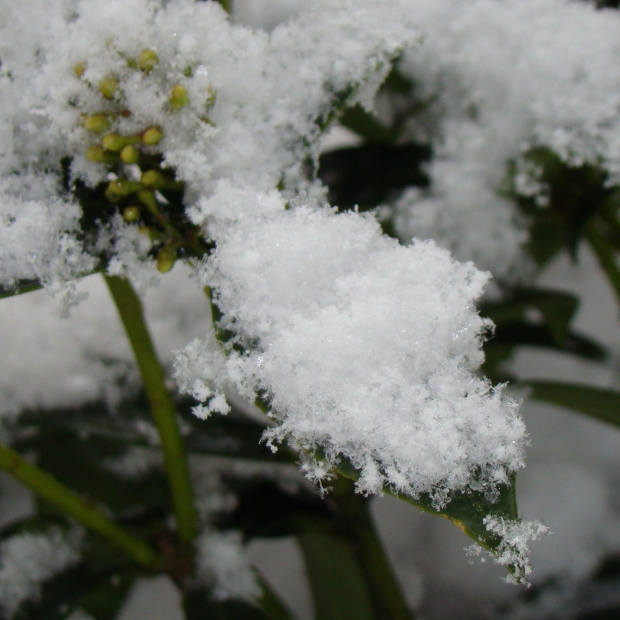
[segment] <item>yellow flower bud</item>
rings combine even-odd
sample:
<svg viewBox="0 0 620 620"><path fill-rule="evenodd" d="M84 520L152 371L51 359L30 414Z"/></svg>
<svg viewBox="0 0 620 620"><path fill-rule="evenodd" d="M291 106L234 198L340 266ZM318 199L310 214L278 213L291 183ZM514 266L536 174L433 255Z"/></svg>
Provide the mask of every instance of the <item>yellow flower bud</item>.
<svg viewBox="0 0 620 620"><path fill-rule="evenodd" d="M137 191L140 187L139 183L123 179L117 179L110 182L105 192L106 198L112 202L115 202Z"/></svg>
<svg viewBox="0 0 620 620"><path fill-rule="evenodd" d="M89 116L83 117L83 125L85 129L94 133L102 133L108 130L111 124L109 119L106 114L99 113Z"/></svg>
<svg viewBox="0 0 620 620"><path fill-rule="evenodd" d="M140 152L135 146L131 145L127 145L122 148L120 152L120 156L123 162L128 165L138 163L140 156Z"/></svg>
<svg viewBox="0 0 620 620"><path fill-rule="evenodd" d="M173 267L175 263L177 257L177 253L175 248L168 246L164 246L158 254L157 259L157 269L162 273L166 273L170 271Z"/></svg>
<svg viewBox="0 0 620 620"><path fill-rule="evenodd" d="M84 74L86 70L87 66L87 62L79 62L81 63L76 63L74 66L74 73L76 77L81 78Z"/></svg>
<svg viewBox="0 0 620 620"><path fill-rule="evenodd" d="M125 136L114 133L108 133L103 137L102 142L103 148L109 151L120 152L125 147L140 141L141 137L135 135Z"/></svg>
<svg viewBox="0 0 620 620"><path fill-rule="evenodd" d="M86 159L93 162L104 163L114 163L116 160L114 154L106 153L102 147L98 145L95 145L88 148L85 153Z"/></svg>
<svg viewBox="0 0 620 620"><path fill-rule="evenodd" d="M153 126L148 128L143 132L142 137L142 142L146 145L150 146L158 144L163 138L163 133L160 127L156 126Z"/></svg>
<svg viewBox="0 0 620 620"><path fill-rule="evenodd" d="M171 109L178 110L184 107L190 103L189 95L187 89L182 84L177 84L172 87L169 101Z"/></svg>
<svg viewBox="0 0 620 620"><path fill-rule="evenodd" d="M118 152L124 147L126 143L123 136L115 133L108 133L103 137L102 141L102 145L105 150L110 151Z"/></svg>
<svg viewBox="0 0 620 620"><path fill-rule="evenodd" d="M99 85L99 90L103 97L109 100L113 100L115 98L118 88L119 81L116 77L112 76L108 76L101 81Z"/></svg>
<svg viewBox="0 0 620 620"><path fill-rule="evenodd" d="M126 207L123 211L123 217L125 221L130 222L135 222L140 220L141 216L140 209L138 206L133 205Z"/></svg>
<svg viewBox="0 0 620 620"><path fill-rule="evenodd" d="M147 48L140 53L138 61L138 67L142 72L148 73L157 65L159 61L158 56L154 50Z"/></svg>
<svg viewBox="0 0 620 620"><path fill-rule="evenodd" d="M160 189L164 185L166 181L164 176L159 171L155 170L147 170L142 174L141 179L141 184L149 188L156 189Z"/></svg>

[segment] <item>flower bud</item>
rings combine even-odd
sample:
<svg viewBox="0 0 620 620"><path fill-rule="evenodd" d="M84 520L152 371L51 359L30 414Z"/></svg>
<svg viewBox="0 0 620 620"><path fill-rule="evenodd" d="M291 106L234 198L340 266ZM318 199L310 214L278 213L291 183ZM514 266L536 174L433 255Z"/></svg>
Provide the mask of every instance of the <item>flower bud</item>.
<svg viewBox="0 0 620 620"><path fill-rule="evenodd" d="M164 176L159 171L155 170L147 170L142 174L141 179L141 183L145 186L152 189L160 189L164 185L166 181Z"/></svg>
<svg viewBox="0 0 620 620"><path fill-rule="evenodd" d="M175 248L168 246L164 246L158 254L157 259L157 269L162 273L166 273L170 271L173 267L175 263L177 257L177 253Z"/></svg>
<svg viewBox="0 0 620 620"><path fill-rule="evenodd" d="M94 133L103 133L109 129L111 124L109 119L107 115L102 113L89 116L83 117L83 125L85 129Z"/></svg>
<svg viewBox="0 0 620 620"><path fill-rule="evenodd" d="M127 145L122 148L120 152L120 156L123 162L128 165L138 163L140 156L140 152L135 146L131 145Z"/></svg>
<svg viewBox="0 0 620 620"><path fill-rule="evenodd" d="M105 150L110 151L119 152L126 144L124 137L118 134L114 133L108 133L103 137L102 141L102 145Z"/></svg>
<svg viewBox="0 0 620 620"><path fill-rule="evenodd" d="M113 163L117 160L114 154L105 152L101 146L97 145L93 145L88 148L85 153L86 159L92 162L105 163Z"/></svg>
<svg viewBox="0 0 620 620"><path fill-rule="evenodd" d="M139 183L123 179L117 179L110 182L105 192L106 198L112 202L116 202L141 188Z"/></svg>
<svg viewBox="0 0 620 620"><path fill-rule="evenodd" d="M142 72L148 73L158 64L159 60L158 56L154 50L147 48L140 53L138 61L138 67Z"/></svg>
<svg viewBox="0 0 620 620"><path fill-rule="evenodd" d="M76 77L81 78L84 74L86 70L87 66L86 62L75 63L73 70Z"/></svg>
<svg viewBox="0 0 620 620"><path fill-rule="evenodd" d="M188 105L190 100L189 95L187 89L182 84L177 84L172 87L169 102L172 110L178 110Z"/></svg>
<svg viewBox="0 0 620 620"><path fill-rule="evenodd" d="M138 206L133 205L126 207L123 211L123 217L126 222L135 222L140 220L141 216L140 209Z"/></svg>
<svg viewBox="0 0 620 620"><path fill-rule="evenodd" d="M163 133L160 127L156 126L153 126L148 128L143 132L142 137L142 142L146 145L150 146L158 144L163 138Z"/></svg>
<svg viewBox="0 0 620 620"><path fill-rule="evenodd" d="M109 100L113 100L117 92L119 82L117 78L113 76L108 76L101 81L99 85L99 90L103 97Z"/></svg>

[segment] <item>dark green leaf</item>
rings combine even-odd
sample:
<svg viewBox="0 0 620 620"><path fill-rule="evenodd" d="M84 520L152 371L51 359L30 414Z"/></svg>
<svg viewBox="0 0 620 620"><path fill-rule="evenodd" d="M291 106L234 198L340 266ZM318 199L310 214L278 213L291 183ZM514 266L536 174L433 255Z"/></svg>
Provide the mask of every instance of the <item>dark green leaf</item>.
<svg viewBox="0 0 620 620"><path fill-rule="evenodd" d="M193 590L185 595L183 602L186 620L271 620L270 616L258 607L248 602L236 600L215 601L209 595L208 591L198 590Z"/></svg>
<svg viewBox="0 0 620 620"><path fill-rule="evenodd" d="M256 477L235 478L228 476L223 479L228 489L232 490L238 499L234 511L221 513L215 521L218 526L225 529L232 528L241 530L247 539L258 537L277 537L293 535L308 531L324 530L332 521L334 514L331 502L323 500L317 495L309 491L301 485L297 488L284 488L272 479Z"/></svg>
<svg viewBox="0 0 620 620"><path fill-rule="evenodd" d="M522 383L530 388L530 397L533 399L561 406L587 415L620 427L620 392L606 389L574 384L549 381L526 381Z"/></svg>
<svg viewBox="0 0 620 620"><path fill-rule="evenodd" d="M619 309L620 307L620 268L618 265L619 256L609 238L601 232L600 228L596 222L590 222L587 228L586 233L587 239L597 258L600 265L607 277L616 297Z"/></svg>
<svg viewBox="0 0 620 620"><path fill-rule="evenodd" d="M80 607L87 612L97 620L115 620L126 601L129 594L134 583L134 576L128 573L116 573L105 579L83 597L80 600Z"/></svg>
<svg viewBox="0 0 620 620"><path fill-rule="evenodd" d="M529 346L545 348L574 355L586 359L597 361L604 361L607 357L607 352L600 344L589 338L570 331L565 337L563 343L559 344L552 330L544 325L537 325L526 322L501 325L496 329L495 336L485 344L485 349L489 354L496 347L513 348L519 346Z"/></svg>
<svg viewBox="0 0 620 620"><path fill-rule="evenodd" d="M397 136L391 127L386 126L373 114L367 111L358 104L346 110L339 119L341 124L366 140L373 142L392 142Z"/></svg>
<svg viewBox="0 0 620 620"><path fill-rule="evenodd" d="M565 292L546 289L530 288L513 291L509 298L498 302L485 304L481 308L481 313L492 319L497 326L506 323L517 323L522 321L528 309L537 309L543 316L545 323L551 331L558 344L563 343L567 337L570 324L579 305L579 301L576 296Z"/></svg>
<svg viewBox="0 0 620 620"><path fill-rule="evenodd" d="M316 620L341 620L345 619L366 620L381 620L374 616L372 602L369 596L364 578L353 552L347 542L334 534L309 533L299 536L299 543L304 559L314 603Z"/></svg>
<svg viewBox="0 0 620 620"><path fill-rule="evenodd" d="M123 511L148 506L165 506L168 498L168 486L162 468L151 469L138 477L128 477L114 471L111 466L118 458L123 456L128 446L124 441L108 438L76 434L70 430L48 427L40 427L38 434L18 442L16 446L20 450L36 448L39 466L73 489L104 503L114 511Z"/></svg>
<svg viewBox="0 0 620 620"><path fill-rule="evenodd" d="M363 210L373 208L384 201L392 194L409 186L427 187L429 180L423 168L432 153L428 146L418 144L394 145L379 143L372 143L359 146L340 149L325 153L320 157L318 177L329 187L329 199L331 203L343 209L350 209L357 205Z"/></svg>
<svg viewBox="0 0 620 620"><path fill-rule="evenodd" d="M19 295L33 291L38 290L42 288L42 284L36 280L23 280L18 282L13 286L9 288L0 287L0 299Z"/></svg>
<svg viewBox="0 0 620 620"><path fill-rule="evenodd" d="M505 485L499 485L497 496L491 497L481 491L472 491L452 493L449 498L449 503L442 509L435 508L432 496L428 494L421 494L419 498L415 498L397 493L387 486L383 489L385 493L392 495L415 506L425 512L446 518L477 543L492 553L496 551L501 543L501 539L487 530L483 520L487 517L491 516L514 520L518 520L515 485L516 475L512 474L510 483ZM344 457L339 464L337 472L353 480L357 480L360 474Z"/></svg>

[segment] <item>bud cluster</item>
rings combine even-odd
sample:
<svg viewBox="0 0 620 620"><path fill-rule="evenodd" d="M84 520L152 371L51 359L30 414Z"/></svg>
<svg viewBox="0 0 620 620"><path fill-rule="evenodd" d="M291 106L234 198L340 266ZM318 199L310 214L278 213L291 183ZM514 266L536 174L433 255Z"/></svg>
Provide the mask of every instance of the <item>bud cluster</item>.
<svg viewBox="0 0 620 620"><path fill-rule="evenodd" d="M86 159L104 166L107 172L107 181L102 188L104 199L120 212L127 223L139 225L141 231L149 236L153 244L152 252L156 258L158 269L162 272L170 271L179 255L204 253L198 231L184 216L184 182L177 177L174 169L166 165L160 143L164 140L164 129L159 125L146 125L140 131L128 132L121 129L122 119L132 119L132 111L126 108L122 80L116 75L109 74L95 84L86 79L87 63L81 62L74 66L75 76L101 97L101 109L91 113L82 113L82 127L89 133L90 143L85 152ZM152 48L142 50L136 59L121 54L130 69L141 72L145 77L159 67L159 57ZM190 104L190 96L186 87L179 82L171 86L167 104L167 114L175 114ZM214 91L208 89L205 101L206 113L215 103ZM183 72L184 79L191 78L192 71L190 67ZM212 124L206 114L199 120Z"/></svg>

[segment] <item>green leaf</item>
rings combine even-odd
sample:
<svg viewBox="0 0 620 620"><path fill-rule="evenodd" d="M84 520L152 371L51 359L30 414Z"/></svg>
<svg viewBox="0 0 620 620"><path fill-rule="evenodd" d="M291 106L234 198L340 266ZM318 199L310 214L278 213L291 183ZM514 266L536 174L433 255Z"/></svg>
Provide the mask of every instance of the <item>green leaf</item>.
<svg viewBox="0 0 620 620"><path fill-rule="evenodd" d="M350 209L357 205L362 210L368 210L387 200L390 195L407 187L414 186L427 187L429 182L428 176L424 171L424 166L432 154L429 146L413 143L402 145L394 145L382 143L371 143L358 146L339 149L323 153L320 158L318 176L329 189L329 202L343 209Z"/></svg>
<svg viewBox="0 0 620 620"><path fill-rule="evenodd" d="M564 343L568 335L570 324L574 317L580 301L577 296L562 291L534 288L515 290L508 299L493 303L487 303L481 307L481 313L492 319L497 326L507 323L522 323L528 309L537 309L543 316L545 322L558 344Z"/></svg>
<svg viewBox="0 0 620 620"><path fill-rule="evenodd" d="M358 104L346 110L339 119L341 124L366 140L374 142L393 142L397 137L393 129L383 124L376 115L370 113Z"/></svg>
<svg viewBox="0 0 620 620"><path fill-rule="evenodd" d="M600 227L594 222L590 222L586 230L586 236L589 243L596 255L600 265L607 277L616 297L619 309L620 307L620 267L619 263L620 257L616 251L611 241L600 231Z"/></svg>
<svg viewBox="0 0 620 620"><path fill-rule="evenodd" d="M354 554L348 543L335 534L312 533L299 536L299 545L303 555L314 603L316 620L341 620L345 619L366 620L381 620L374 616L372 602L369 596L365 581Z"/></svg>
<svg viewBox="0 0 620 620"><path fill-rule="evenodd" d="M65 484L75 490L106 504L110 509L121 512L126 510L154 506L165 507L168 496L168 488L163 471L159 468L152 469L138 477L130 477L114 472L109 465L123 456L129 446L125 441L107 437L90 436L86 433L78 434L71 429L55 428L51 426L39 427L39 432L34 436L15 442L15 447L20 450L33 449L37 451L39 466Z"/></svg>
<svg viewBox="0 0 620 620"><path fill-rule="evenodd" d="M258 607L248 602L237 600L214 601L209 595L208 591L202 590L192 590L184 596L183 602L183 606L185 614L185 620L271 620L270 616Z"/></svg>
<svg viewBox="0 0 620 620"><path fill-rule="evenodd" d="M256 476L237 478L226 476L223 481L227 488L235 494L238 502L232 511L220 513L215 520L216 525L223 529L235 528L242 531L246 539L258 537L278 537L294 535L309 531L324 531L331 525L334 518L334 511L331 503L323 499L300 484L298 488L285 488L272 478Z"/></svg>
<svg viewBox="0 0 620 620"><path fill-rule="evenodd" d="M524 381L523 384L531 389L529 396L533 399L561 406L587 415L614 425L620 427L620 392L606 389L568 383L548 381Z"/></svg>
<svg viewBox="0 0 620 620"><path fill-rule="evenodd" d="M80 599L80 607L92 616L97 620L115 620L124 605L131 590L135 580L134 576L126 572L119 572L102 581L93 589Z"/></svg>
<svg viewBox="0 0 620 620"><path fill-rule="evenodd" d="M482 491L470 491L454 492L449 495L449 502L444 508L438 509L434 506L433 498L429 493L422 494L417 498L410 497L396 492L388 486L384 487L383 491L411 504L424 512L449 519L459 529L478 544L492 553L497 552L502 542L501 538L487 530L483 520L490 516L513 520L519 520L516 499L516 475L512 474L509 484L498 485L498 495L490 496ZM342 458L337 469L339 474L356 481L359 477L359 473L347 459ZM511 572L512 568L508 567Z"/></svg>
<svg viewBox="0 0 620 620"><path fill-rule="evenodd" d="M34 291L43 288L42 284L36 280L21 280L9 288L0 287L0 299L19 295Z"/></svg>

